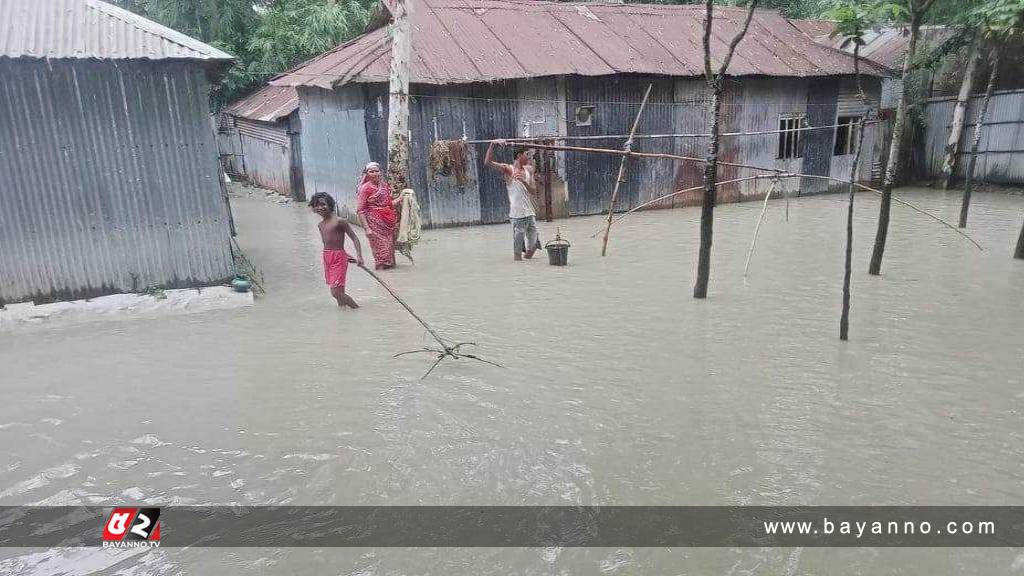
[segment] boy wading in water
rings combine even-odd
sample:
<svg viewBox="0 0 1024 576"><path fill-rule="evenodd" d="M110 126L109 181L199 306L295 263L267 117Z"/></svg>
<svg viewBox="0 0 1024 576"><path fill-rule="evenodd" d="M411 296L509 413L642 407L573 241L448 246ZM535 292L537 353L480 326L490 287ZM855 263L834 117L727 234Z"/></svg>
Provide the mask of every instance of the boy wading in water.
<svg viewBox="0 0 1024 576"><path fill-rule="evenodd" d="M322 219L318 226L323 243L323 262L326 282L339 307L348 306L354 309L359 307L355 301L345 293L345 287L348 265L351 260L361 266L364 264L360 242L349 224L334 215L335 203L331 195L321 192L313 195L308 204ZM357 257L353 259L344 251L345 235L352 239Z"/></svg>
<svg viewBox="0 0 1024 576"><path fill-rule="evenodd" d="M495 140L490 143L485 156L485 164L501 172L505 182L510 205L509 216L513 231L513 252L515 261L521 261L524 253L527 259L532 258L535 252L540 246L536 224L536 214L530 195L538 193L534 178L534 169L528 155L529 149L525 147L515 147L513 154L513 165L498 163L493 160L493 149L495 145L504 147L507 143L503 140Z"/></svg>

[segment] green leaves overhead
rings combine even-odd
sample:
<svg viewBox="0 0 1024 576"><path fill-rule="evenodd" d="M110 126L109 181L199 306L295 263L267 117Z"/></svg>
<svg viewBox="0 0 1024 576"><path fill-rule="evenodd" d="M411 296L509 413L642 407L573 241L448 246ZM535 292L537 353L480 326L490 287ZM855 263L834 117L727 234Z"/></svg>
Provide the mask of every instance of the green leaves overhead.
<svg viewBox="0 0 1024 576"><path fill-rule="evenodd" d="M277 0L261 16L249 42L255 74L265 75L276 74L312 57L322 53L362 33L372 13L371 3L297 0Z"/></svg>
<svg viewBox="0 0 1024 576"><path fill-rule="evenodd" d="M1020 36L1024 26L1024 0L988 0L970 11L968 21L976 27L981 36L990 41L1003 42Z"/></svg>
<svg viewBox="0 0 1024 576"><path fill-rule="evenodd" d="M899 2L844 0L836 0L822 14L823 19L832 20L836 23L830 37L840 37L845 39L844 44L851 44L864 45L864 36L867 31L895 23L904 22L909 16L907 9Z"/></svg>
<svg viewBox="0 0 1024 576"><path fill-rule="evenodd" d="M237 0L113 0L123 7L216 47L236 57L237 61L214 87L212 96L215 106L220 107L262 86L267 79L362 33L377 3L372 0Z"/></svg>

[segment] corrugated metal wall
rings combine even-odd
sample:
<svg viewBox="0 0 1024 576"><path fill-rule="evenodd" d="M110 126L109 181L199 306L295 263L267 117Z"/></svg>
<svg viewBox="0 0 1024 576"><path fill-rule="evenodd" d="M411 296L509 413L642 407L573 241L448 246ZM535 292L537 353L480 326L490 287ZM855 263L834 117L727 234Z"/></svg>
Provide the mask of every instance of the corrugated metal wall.
<svg viewBox="0 0 1024 576"><path fill-rule="evenodd" d="M837 117L837 98L839 91L839 79L823 79L810 84L807 93L807 107L805 123L808 127L833 125ZM801 172L809 175L830 176L835 130L810 130L802 133L803 147L803 160ZM806 194L822 193L830 188L827 180L803 178L800 187L801 193Z"/></svg>
<svg viewBox="0 0 1024 576"><path fill-rule="evenodd" d="M340 210L354 212L356 188L363 168L370 160L367 138L367 123L364 108L365 99L362 87L351 86L333 91L305 87L299 89L300 104L299 111L302 129L301 157L305 191L307 198L318 192L328 193L338 202Z"/></svg>
<svg viewBox="0 0 1024 576"><path fill-rule="evenodd" d="M499 174L482 165L486 145L470 145L469 183L458 188L452 178L429 178L427 165L430 144L437 139L487 139L545 133L576 135L627 134L648 83L655 84L640 126L640 134L705 133L709 129L706 83L701 79L669 79L662 77L581 78L572 76L486 85L415 87L411 102L412 176L427 226L440 226L507 221L508 200ZM338 144L342 149L307 151L303 157L321 162L313 184L321 188L325 176L346 184L339 199L350 198L364 163L345 159L363 154L383 164L386 160L387 95L383 85L345 88L326 98L327 91L301 90L305 148ZM780 115L809 114L810 125L834 125L843 82L813 80L819 87L809 103L808 80L771 78L729 79L722 111L722 132L777 131ZM619 168L618 156L568 152L560 156L558 170L565 175L571 215L596 214L606 210ZM701 162L680 163L662 159L633 159L616 206L623 211L651 199L702 183ZM779 135L773 133L753 136L723 137L721 159L799 172L804 168L808 158L777 159ZM803 133L812 148L814 173L849 178L849 157L833 156L834 129ZM698 158L706 156L707 137L637 140L633 150L675 153ZM769 180L722 186L719 196L724 203L763 195L770 184ZM569 142L574 145L621 148L625 138ZM747 169L720 167L720 181L753 174ZM700 190L659 206L692 204L701 201ZM590 125L578 125L575 116L580 106L593 107ZM351 134L348 139L314 139L307 136L314 128L318 133ZM880 83L868 79L865 86L874 101L879 99ZM827 183L807 181L807 193L827 190ZM782 182L789 192L799 193L802 183L795 179ZM869 131L864 148L877 156L878 148ZM861 178L868 179L874 158L865 158ZM333 118L338 125L328 128L311 124ZM509 154L502 150L498 161L508 161Z"/></svg>
<svg viewBox="0 0 1024 576"><path fill-rule="evenodd" d="M219 283L232 275L228 214L220 180L216 146L209 119L207 83L203 69L181 63L154 64L121 62L69 61L32 62L0 60L0 297L4 301L71 299L118 292L142 290L148 286L179 287Z"/></svg>
<svg viewBox="0 0 1024 576"><path fill-rule="evenodd" d="M516 81L517 115L518 122L516 135L521 137L562 136L567 134L567 108L564 97L565 89L565 78L547 77ZM551 176L551 217L556 218L569 217L569 195L566 179L566 152L547 152L551 156L554 163ZM542 201L537 208L538 219L547 217L543 188L543 151L537 151L535 155Z"/></svg>
<svg viewBox="0 0 1024 576"><path fill-rule="evenodd" d="M1024 184L1024 90L995 92L983 128L975 174L977 180L1001 184ZM929 102L925 107L925 136L923 140L923 166L917 166L918 176L926 178L940 178L950 125L956 99L937 99ZM958 178L963 178L968 152L975 128L982 98L979 94L971 99L968 110L968 119L961 142L961 154L955 173Z"/></svg>
<svg viewBox="0 0 1024 576"><path fill-rule="evenodd" d="M863 152L858 167L858 180L870 182L873 178L873 169L879 161L883 151L881 135L883 131L883 124L874 123L864 126ZM864 103L852 78L841 82L837 103L837 116L865 116L869 109ZM833 155L829 175L835 179L849 180L854 155ZM871 87L877 85L877 80L866 79L863 83L865 94L868 98L870 109L877 111L881 107L880 96L883 88L879 84L879 89L875 90ZM836 190L844 185L831 181L829 190Z"/></svg>
<svg viewBox="0 0 1024 576"><path fill-rule="evenodd" d="M292 196L291 169L291 138L288 133L287 119L274 123L260 122L237 117L236 122L242 151L244 151L246 176L250 182L258 186L271 189L288 196Z"/></svg>
<svg viewBox="0 0 1024 576"><path fill-rule="evenodd" d="M673 133L673 110L674 84L671 78L648 78L617 76L610 78L570 77L566 79L566 111L568 136L619 135L628 134L639 110L647 85L654 84L638 130L639 134ZM620 157L568 151L566 160L571 192L570 207L573 214L594 214L607 210L621 162ZM671 189L676 168L671 161L646 158L630 159L625 182L620 186L615 209L627 210L652 197L662 195ZM672 140L636 140L632 148L638 152L673 152ZM625 142L625 138L578 142L573 145L621 149ZM589 125L581 125L575 118L580 107L591 107L593 111Z"/></svg>
<svg viewBox="0 0 1024 576"><path fill-rule="evenodd" d="M453 177L430 177L428 168L429 150L431 143L437 139L452 140L460 138L465 134L471 139L477 134L474 111L478 102L465 99L473 95L470 87L459 87L445 90L444 98L436 98L438 91L433 87L424 87L410 103L410 124L412 143L412 156L410 160L410 179L420 202L424 221L435 227L477 223L481 222L481 195L486 188L479 183L480 174L475 162L469 162L467 170L468 183L459 187Z"/></svg>

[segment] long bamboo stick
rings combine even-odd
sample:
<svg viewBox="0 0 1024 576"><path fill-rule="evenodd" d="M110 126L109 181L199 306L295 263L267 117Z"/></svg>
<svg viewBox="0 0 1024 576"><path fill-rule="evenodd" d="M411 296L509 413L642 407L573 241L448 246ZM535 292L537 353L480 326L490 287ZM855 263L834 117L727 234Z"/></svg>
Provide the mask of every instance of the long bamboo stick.
<svg viewBox="0 0 1024 576"><path fill-rule="evenodd" d="M745 282L747 276L749 267L755 248L756 243L761 225L763 223L767 210L769 200L777 185L777 181L773 181L768 190L765 196L761 212L756 225L747 257L744 269L743 277Z"/></svg>
<svg viewBox="0 0 1024 576"><path fill-rule="evenodd" d="M624 145L623 150L626 154L621 157L618 175L612 193L609 204L606 230L603 240L601 253L602 257L606 256L607 247L615 205L620 187L624 180L628 161L630 157L628 153L631 152L635 133L638 128L643 112L654 84L650 83L647 88L637 114L632 125L629 136Z"/></svg>
<svg viewBox="0 0 1024 576"><path fill-rule="evenodd" d="M702 158L663 153L643 152L636 152L614 149L568 146L545 145L521 141L514 141L515 144L529 148L560 151L579 152L626 156L646 158L656 158L704 163L706 159ZM785 170L760 166L719 161L719 165L728 166L775 173L784 173Z"/></svg>
<svg viewBox="0 0 1024 576"><path fill-rule="evenodd" d="M555 136L551 135L532 137L519 137L504 139L509 142L524 142L550 140L561 141L575 141L621 139L629 138L629 134L610 134L608 135L581 135L575 136L561 135ZM761 135L774 135L784 133L820 130L833 130L847 125L833 124L831 125L807 126L785 130L769 130L745 132L729 132L720 134L721 137L754 136ZM710 133L667 133L665 134L639 134L634 136L635 139L660 139L683 138L710 138ZM487 139L466 140L466 144L489 144L492 140ZM876 124L881 122L881 120L864 121L864 125Z"/></svg>
<svg viewBox="0 0 1024 576"><path fill-rule="evenodd" d="M783 179L796 178L806 178L827 180L849 185L849 181L827 176L802 174L803 173L782 173L784 174L761 175L750 176L716 183L716 186L747 181L777 178ZM983 251L983 247L969 235L951 223L907 201L893 196L892 200L936 221L956 232L970 242L979 249ZM615 224L634 212L661 201L685 193L703 189L703 184L671 193L648 201L620 215L612 222ZM854 183L854 187L881 195L882 191L859 183ZM593 238L600 234L600 229L589 236Z"/></svg>

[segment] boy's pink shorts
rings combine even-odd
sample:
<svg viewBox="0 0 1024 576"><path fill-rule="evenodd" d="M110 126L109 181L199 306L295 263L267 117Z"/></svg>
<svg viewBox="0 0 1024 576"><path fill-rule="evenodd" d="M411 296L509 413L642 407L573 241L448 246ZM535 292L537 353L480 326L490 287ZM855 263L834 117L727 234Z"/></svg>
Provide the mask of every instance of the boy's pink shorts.
<svg viewBox="0 0 1024 576"><path fill-rule="evenodd" d="M343 250L325 250L323 252L323 260L326 283L333 288L339 287L343 288L346 282L347 270L349 262L347 253Z"/></svg>

